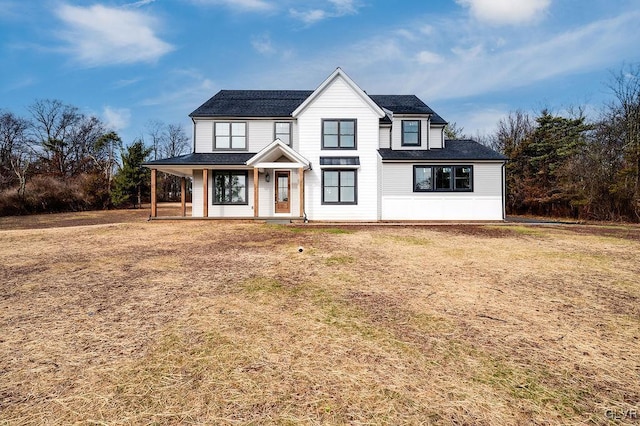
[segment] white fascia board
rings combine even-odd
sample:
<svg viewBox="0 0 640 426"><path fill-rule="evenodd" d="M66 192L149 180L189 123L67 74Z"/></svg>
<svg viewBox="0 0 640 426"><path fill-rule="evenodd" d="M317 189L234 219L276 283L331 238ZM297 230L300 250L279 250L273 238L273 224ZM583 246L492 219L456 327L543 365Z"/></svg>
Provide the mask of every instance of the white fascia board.
<svg viewBox="0 0 640 426"><path fill-rule="evenodd" d="M297 162L297 167L309 168L310 162L290 147L278 139L277 139L257 153L245 163L249 166L258 167L257 164L261 163L264 158L268 156L273 152L277 150L281 156L283 155L288 158ZM289 163L280 163L284 165Z"/></svg>
<svg viewBox="0 0 640 426"><path fill-rule="evenodd" d="M296 118L303 111L337 78L342 78L353 91L364 100L373 111L381 118L385 116L385 111L376 104L340 67L338 67L306 100L297 108L292 112L292 117Z"/></svg>

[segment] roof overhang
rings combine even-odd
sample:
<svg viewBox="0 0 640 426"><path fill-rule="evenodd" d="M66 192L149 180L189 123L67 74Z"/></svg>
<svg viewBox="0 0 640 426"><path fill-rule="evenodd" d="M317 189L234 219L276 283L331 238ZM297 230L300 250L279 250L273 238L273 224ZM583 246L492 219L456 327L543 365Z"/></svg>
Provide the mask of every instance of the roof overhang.
<svg viewBox="0 0 640 426"><path fill-rule="evenodd" d="M258 168L299 168L310 169L310 162L304 157L278 139L277 139L257 153L246 162L247 166ZM283 157L290 161L278 161Z"/></svg>
<svg viewBox="0 0 640 426"><path fill-rule="evenodd" d="M385 116L385 111L366 94L339 66L317 89L292 112L292 117L296 118L317 98L324 92L326 88L330 86L336 79L341 78L371 109L374 112L381 118Z"/></svg>

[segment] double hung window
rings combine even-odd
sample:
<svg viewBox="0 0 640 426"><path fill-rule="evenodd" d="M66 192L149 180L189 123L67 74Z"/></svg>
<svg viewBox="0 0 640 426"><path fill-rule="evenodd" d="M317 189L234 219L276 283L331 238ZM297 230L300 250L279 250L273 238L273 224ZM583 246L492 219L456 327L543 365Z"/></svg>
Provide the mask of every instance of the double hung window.
<svg viewBox="0 0 640 426"><path fill-rule="evenodd" d="M356 119L348 119L332 120L327 119L322 121L322 149L356 149Z"/></svg>
<svg viewBox="0 0 640 426"><path fill-rule="evenodd" d="M357 174L356 170L329 170L322 170L322 204L357 204Z"/></svg>

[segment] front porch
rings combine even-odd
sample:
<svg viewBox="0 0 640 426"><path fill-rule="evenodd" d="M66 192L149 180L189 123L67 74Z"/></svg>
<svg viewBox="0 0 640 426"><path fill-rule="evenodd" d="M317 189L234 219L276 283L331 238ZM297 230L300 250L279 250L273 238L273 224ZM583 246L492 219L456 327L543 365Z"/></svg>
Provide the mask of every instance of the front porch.
<svg viewBox="0 0 640 426"><path fill-rule="evenodd" d="M222 154L191 154L184 156L149 162L144 165L151 169L151 219L160 219L156 191L158 171L181 176L182 197L179 214L170 218L187 218L186 197L186 179L192 179L192 201L191 218L208 219L232 219L283 220L296 221L305 219L305 170L310 169L310 163L296 152L279 140L277 140L256 154L244 153Z"/></svg>

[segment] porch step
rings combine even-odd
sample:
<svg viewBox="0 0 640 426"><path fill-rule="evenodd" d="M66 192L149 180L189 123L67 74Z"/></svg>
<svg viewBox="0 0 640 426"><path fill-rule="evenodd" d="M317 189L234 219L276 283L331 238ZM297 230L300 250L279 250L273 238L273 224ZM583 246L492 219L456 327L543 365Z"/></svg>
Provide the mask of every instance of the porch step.
<svg viewBox="0 0 640 426"><path fill-rule="evenodd" d="M291 219L267 219L266 222L268 224L289 224L291 223Z"/></svg>

